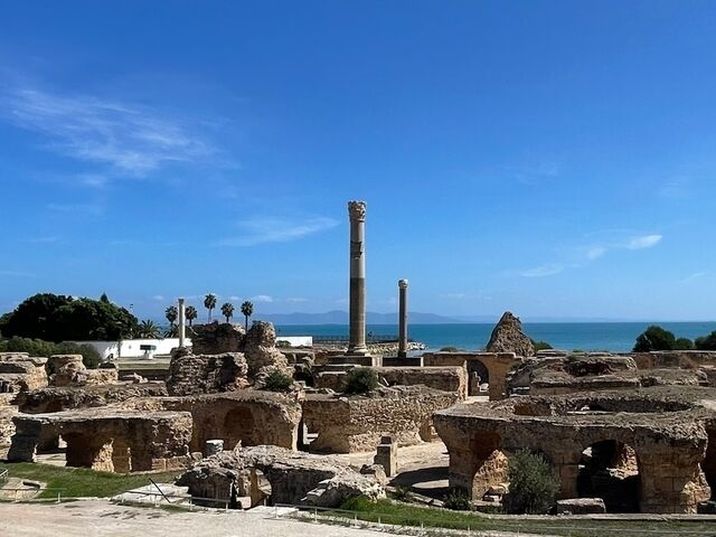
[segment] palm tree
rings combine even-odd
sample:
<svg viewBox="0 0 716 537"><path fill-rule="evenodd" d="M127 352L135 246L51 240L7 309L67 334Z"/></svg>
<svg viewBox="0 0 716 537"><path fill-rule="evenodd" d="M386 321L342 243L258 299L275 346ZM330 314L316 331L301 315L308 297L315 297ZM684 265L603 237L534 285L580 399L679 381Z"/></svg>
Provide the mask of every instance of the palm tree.
<svg viewBox="0 0 716 537"><path fill-rule="evenodd" d="M234 311L234 306L230 303L226 302L228 303L224 303L221 307L221 311L222 315L226 318L226 322L229 323L230 319L233 315Z"/></svg>
<svg viewBox="0 0 716 537"><path fill-rule="evenodd" d="M173 327L178 317L178 310L176 306L172 305L165 309L165 316L167 320L170 324L170 328Z"/></svg>
<svg viewBox="0 0 716 537"><path fill-rule="evenodd" d="M216 296L210 293L205 296L204 301L204 306L208 311L208 322L211 322L211 315L212 311L216 306L217 301L216 300Z"/></svg>
<svg viewBox="0 0 716 537"><path fill-rule="evenodd" d="M253 313L253 303L249 301L244 301L241 306L241 312L245 317L245 329L248 330L248 323L249 317L251 317Z"/></svg>
<svg viewBox="0 0 716 537"><path fill-rule="evenodd" d="M151 320L142 320L139 326L139 337L146 339L157 339L160 335L160 330L158 326Z"/></svg>
<svg viewBox="0 0 716 537"><path fill-rule="evenodd" d="M190 327L192 326L192 322L198 317L198 313L195 307L193 306L187 306L185 312L185 316L187 320Z"/></svg>

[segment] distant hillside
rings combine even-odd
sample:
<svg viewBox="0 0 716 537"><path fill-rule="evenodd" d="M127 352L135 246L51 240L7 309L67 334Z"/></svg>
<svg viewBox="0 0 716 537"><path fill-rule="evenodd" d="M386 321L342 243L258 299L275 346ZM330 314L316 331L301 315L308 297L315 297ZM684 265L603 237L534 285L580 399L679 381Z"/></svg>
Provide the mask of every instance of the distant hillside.
<svg viewBox="0 0 716 537"><path fill-rule="evenodd" d="M321 313L305 313L297 312L286 314L279 313L269 314L262 314L256 317L258 318L269 321L277 325L314 325L329 324L348 325L348 312L337 310ZM457 319L430 313L412 312L409 315L409 322L413 324L437 324L458 323L463 322ZM366 316L368 324L397 324L397 314L393 313L387 313L367 312Z"/></svg>

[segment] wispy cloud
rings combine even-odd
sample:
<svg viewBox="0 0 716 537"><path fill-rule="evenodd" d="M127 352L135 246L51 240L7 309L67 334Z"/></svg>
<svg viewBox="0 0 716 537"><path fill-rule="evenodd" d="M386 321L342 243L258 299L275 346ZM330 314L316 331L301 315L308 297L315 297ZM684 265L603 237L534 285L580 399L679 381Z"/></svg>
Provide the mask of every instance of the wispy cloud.
<svg viewBox="0 0 716 537"><path fill-rule="evenodd" d="M681 283L686 283L693 282L693 281L701 279L709 275L709 272L705 271L700 271L691 274L685 277L681 280Z"/></svg>
<svg viewBox="0 0 716 537"><path fill-rule="evenodd" d="M196 135L181 121L162 114L156 109L88 95L53 93L30 87L8 89L0 94L0 115L24 129L40 133L48 140L50 148L60 154L82 161L107 165L113 170L138 176L142 176L168 163L197 161L211 155L214 150L210 144ZM102 175L88 175L80 178L87 186L98 187L103 186L107 179Z"/></svg>
<svg viewBox="0 0 716 537"><path fill-rule="evenodd" d="M0 270L0 277L11 277L28 278L32 278L36 277L36 274L29 272L25 271L11 270Z"/></svg>
<svg viewBox="0 0 716 537"><path fill-rule="evenodd" d="M626 244L625 247L630 250L636 250L650 248L657 245L662 240L663 236L659 234L652 234L650 235L646 235L634 237L629 240Z"/></svg>
<svg viewBox="0 0 716 537"><path fill-rule="evenodd" d="M50 203L45 207L51 211L66 213L82 213L97 216L104 214L105 210L104 204L100 203Z"/></svg>
<svg viewBox="0 0 716 537"><path fill-rule="evenodd" d="M285 300L288 303L304 303L308 302L308 298L296 297L290 297Z"/></svg>
<svg viewBox="0 0 716 537"><path fill-rule="evenodd" d="M268 295L260 294L262 295L257 295L251 298L251 301L261 303L270 303L274 302L274 298L272 296Z"/></svg>
<svg viewBox="0 0 716 537"><path fill-rule="evenodd" d="M466 293L458 292L449 292L447 293L443 293L439 295L441 299L442 298L454 300L460 300L466 298L467 294Z"/></svg>
<svg viewBox="0 0 716 537"><path fill-rule="evenodd" d="M327 230L338 225L338 221L334 219L325 217L315 217L302 220L291 220L279 218L255 218L239 222L240 233L236 236L225 238L215 243L220 246L252 246L265 243L285 242L303 238L307 236Z"/></svg>
<svg viewBox="0 0 716 537"><path fill-rule="evenodd" d="M522 277L532 278L545 277L555 275L560 273L564 271L566 267L562 264L558 263L548 263L526 270L520 273Z"/></svg>

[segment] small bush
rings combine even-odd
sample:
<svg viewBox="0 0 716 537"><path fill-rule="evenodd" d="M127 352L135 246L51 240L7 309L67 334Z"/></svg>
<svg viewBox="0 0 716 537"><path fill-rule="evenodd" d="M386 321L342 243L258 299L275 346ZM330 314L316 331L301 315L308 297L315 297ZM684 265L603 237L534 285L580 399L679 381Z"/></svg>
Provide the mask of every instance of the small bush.
<svg viewBox="0 0 716 537"><path fill-rule="evenodd" d="M546 514L554 504L560 485L549 464L543 455L526 450L522 450L509 458L509 492L506 498L506 508L508 513L521 514Z"/></svg>
<svg viewBox="0 0 716 537"><path fill-rule="evenodd" d="M536 351L553 349L553 348L548 342L540 340L539 341L531 340Z"/></svg>
<svg viewBox="0 0 716 537"><path fill-rule="evenodd" d="M289 348L291 347L291 343L289 341L285 340L278 340L276 343L276 347L279 348Z"/></svg>
<svg viewBox="0 0 716 537"><path fill-rule="evenodd" d="M674 346L674 350L694 350L694 342L687 338L684 337L676 339Z"/></svg>
<svg viewBox="0 0 716 537"><path fill-rule="evenodd" d="M264 385L265 390L276 392L286 392L290 390L293 384L293 378L277 370L273 370L266 378Z"/></svg>
<svg viewBox="0 0 716 537"><path fill-rule="evenodd" d="M346 376L344 392L348 394L369 394L377 388L379 383L377 374L372 368L364 367L358 367L349 371Z"/></svg>
<svg viewBox="0 0 716 537"><path fill-rule="evenodd" d="M468 492L461 488L452 488L446 496L443 502L443 506L447 509L464 511L467 510L471 510L471 503L467 493Z"/></svg>
<svg viewBox="0 0 716 537"><path fill-rule="evenodd" d="M439 352L458 352L461 350L460 349L454 346L447 346L439 349Z"/></svg>
<svg viewBox="0 0 716 537"><path fill-rule="evenodd" d="M56 343L35 339L17 337L13 337L9 339L0 341L0 352L26 352L33 356L38 356L47 357L57 354L82 354L85 367L92 369L97 368L102 360L98 351L92 345L72 343L68 342Z"/></svg>
<svg viewBox="0 0 716 537"><path fill-rule="evenodd" d="M651 325L641 334L637 337L635 345L633 349L634 352L645 352L669 350L674 350L676 342L674 334L656 325Z"/></svg>

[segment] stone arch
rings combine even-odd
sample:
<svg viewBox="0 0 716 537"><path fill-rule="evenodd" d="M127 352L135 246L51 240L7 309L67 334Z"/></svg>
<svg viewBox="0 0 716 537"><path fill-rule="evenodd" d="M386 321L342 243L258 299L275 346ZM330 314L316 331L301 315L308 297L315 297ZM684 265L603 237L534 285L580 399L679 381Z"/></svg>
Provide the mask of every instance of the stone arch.
<svg viewBox="0 0 716 537"><path fill-rule="evenodd" d="M603 499L608 513L631 513L640 511L641 492L642 488L640 466L636 450L628 444L615 439L607 439L592 443L581 452L578 469L576 490L578 497L597 497Z"/></svg>
<svg viewBox="0 0 716 537"><path fill-rule="evenodd" d="M256 445L259 443L256 430L257 424L252 411L249 407L241 405L234 408L228 411L224 419L223 428L223 437L226 445L224 449L233 449L241 441L243 446L251 445Z"/></svg>
<svg viewBox="0 0 716 537"><path fill-rule="evenodd" d="M507 455L502 449L502 439L498 433L483 433L476 438L473 444L472 454L474 458L473 463L473 472L470 485L470 497L474 500L481 500L490 489L508 481L508 460Z"/></svg>
<svg viewBox="0 0 716 537"><path fill-rule="evenodd" d="M490 374L488 366L480 359L476 358L467 361L466 365L468 380L468 396L476 396L483 395L480 391L480 385L486 382L489 386L490 380Z"/></svg>
<svg viewBox="0 0 716 537"><path fill-rule="evenodd" d="M705 455L701 465L706 480L711 489L712 499L716 494L716 423L708 425L706 430L708 437Z"/></svg>

